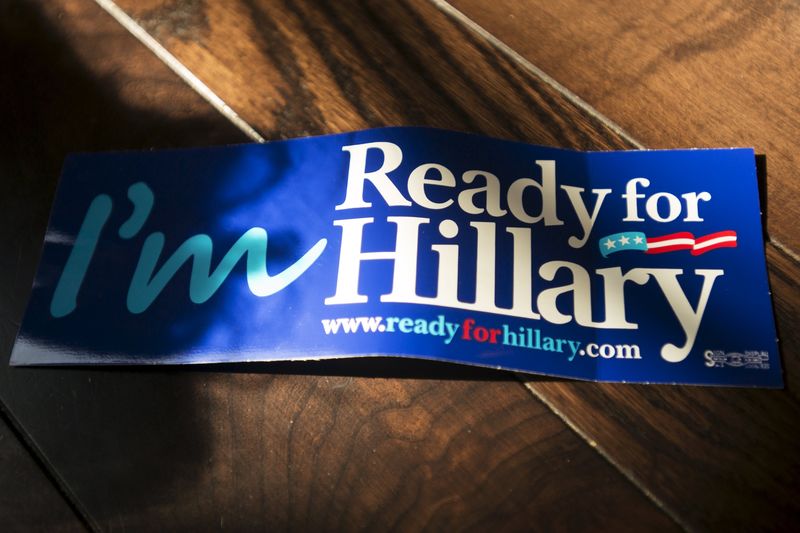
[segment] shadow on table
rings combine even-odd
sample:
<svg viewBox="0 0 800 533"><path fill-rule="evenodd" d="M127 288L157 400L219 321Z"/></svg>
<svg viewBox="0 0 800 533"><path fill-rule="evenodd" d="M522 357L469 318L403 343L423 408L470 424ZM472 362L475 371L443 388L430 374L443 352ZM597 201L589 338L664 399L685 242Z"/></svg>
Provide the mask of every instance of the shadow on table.
<svg viewBox="0 0 800 533"><path fill-rule="evenodd" d="M513 371L406 357L376 356L346 357L345 358L299 361L285 361L175 365L139 366L122 365L118 366L92 367L68 366L59 368L63 372L137 373L145 375L149 373L226 374L252 374L357 377L361 378L490 381L516 381L520 379ZM551 377L528 374L520 374L531 380L564 381L564 378Z"/></svg>
<svg viewBox="0 0 800 533"><path fill-rule="evenodd" d="M204 436L207 420L197 414L205 409L205 399L196 392L197 376L123 371L10 368L7 361L28 298L61 165L67 153L78 151L172 147L245 141L242 135L91 2L70 4L66 14L64 3L4 2L0 6L0 67L4 73L0 82L0 198L0 402L18 428L41 456L74 504L96 525L134 512L142 500L169 501L177 482L190 484L202 476L202 465L210 453ZM175 96L154 98L156 94Z"/></svg>
<svg viewBox="0 0 800 533"><path fill-rule="evenodd" d="M177 496L190 490L213 498L196 505L213 505L214 481L207 467L216 457L209 427L226 414L213 411L216 396L230 389L240 391L251 405L263 400L268 379L249 379L261 375L353 376L443 380L503 381L516 379L512 373L429 361L386 358L224 365L210 367L112 368L10 368L7 362L31 286L62 161L68 152L190 146L247 141L238 131L167 70L150 52L137 44L91 3L81 8L96 19L76 23L83 13L70 13L56 26L59 6L24 2L0 5L0 31L4 38L0 53L0 66L8 75L0 78L0 98L7 104L0 111L0 198L4 199L0 215L0 401L77 507L92 524L134 526L143 505L159 516L170 515ZM154 100L151 93L167 95ZM210 483L206 491L196 488ZM163 505L163 513L152 509Z"/></svg>

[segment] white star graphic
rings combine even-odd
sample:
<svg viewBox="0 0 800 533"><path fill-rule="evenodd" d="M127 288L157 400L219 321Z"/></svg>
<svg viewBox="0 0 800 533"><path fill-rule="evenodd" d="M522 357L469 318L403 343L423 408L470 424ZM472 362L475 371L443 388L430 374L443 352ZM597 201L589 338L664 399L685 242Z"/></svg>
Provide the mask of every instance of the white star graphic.
<svg viewBox="0 0 800 533"><path fill-rule="evenodd" d="M629 237L622 235L619 240L621 245L625 246L630 244Z"/></svg>
<svg viewBox="0 0 800 533"><path fill-rule="evenodd" d="M642 244L643 242L643 240L641 236L636 236L634 239L634 243L638 245Z"/></svg>
<svg viewBox="0 0 800 533"><path fill-rule="evenodd" d="M606 239L608 240L604 242L605 247L606 245L607 250L609 250L613 248L616 248L614 241L610 239Z"/></svg>

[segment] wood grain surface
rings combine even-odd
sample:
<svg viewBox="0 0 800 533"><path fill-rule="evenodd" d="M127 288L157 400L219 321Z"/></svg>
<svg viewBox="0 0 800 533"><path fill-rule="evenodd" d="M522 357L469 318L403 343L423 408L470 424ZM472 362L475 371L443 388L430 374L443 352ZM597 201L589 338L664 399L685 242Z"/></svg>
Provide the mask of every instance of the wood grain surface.
<svg viewBox="0 0 800 533"><path fill-rule="evenodd" d="M576 392L571 384L530 382L529 386L590 439L597 439L604 453L624 471L657 493L670 508L684 507L690 523L713 526L778 528L797 519L800 465L796 443L800 422L797 402L800 340L796 324L800 315L800 290L796 258L800 236L796 222L800 213L800 182L796 179L800 166L795 147L800 124L800 97L796 89L800 76L794 65L800 43L800 19L794 4L787 2L663 2L656 6L633 3L540 2L535 0L487 2L452 0L454 6L513 49L608 116L648 147L751 145L768 156L768 232L776 244L795 258L768 247L769 270L788 390L781 392L635 388L626 391L599 385ZM694 507L686 504L687 490L696 498ZM771 502L764 507L751 502L754 494L759 502ZM664 412L656 417L643 416L655 410ZM709 415L697 420L700 409ZM596 407L587 411L587 401ZM603 408L611 402L615 410Z"/></svg>
<svg viewBox="0 0 800 533"><path fill-rule="evenodd" d="M523 0L448 0L459 10L624 128L645 145L652 148L751 146L768 157L768 228L771 238L800 258L800 233L795 226L800 218L800 157L796 148L800 124L800 73L795 62L800 53L800 11L796 2L781 0L672 0L655 3L640 0L606 2Z"/></svg>
<svg viewBox="0 0 800 533"><path fill-rule="evenodd" d="M798 519L798 333L800 271L795 261L770 245L768 259L788 386L784 391L604 385L532 379L526 383L533 397L510 375L436 364L386 360L221 368L216 371L11 369L5 364L31 282L60 163L67 151L200 145L244 141L244 137L95 4L79 0L0 4L1 65L16 76L0 78L3 114L0 196L0 296L0 400L17 418L76 505L101 529L145 529L164 524L183 529L271 526L287 529L427 528L600 529L786 529ZM117 3L267 139L399 124L439 126L552 145L599 149L631 146L602 119L586 112L558 89L426 0L313 2L309 0L198 1L128 0ZM553 14L534 35L509 25L508 34L528 35L529 48L573 62L558 73L520 42L512 46L650 145L754 144L769 155L770 234L795 251L797 202L790 135L796 96L770 68L764 76L775 83L758 94L750 69L739 73L740 90L721 65L749 64L769 51L780 68L793 46L781 37L794 28L785 7L732 10L718 2L703 12L709 33L690 16L668 18L665 27L644 10L588 7L595 19L576 17L568 2L546 8ZM487 25L502 0L470 13ZM685 45L661 56L649 49L680 38ZM621 52L610 31L638 38ZM667 14L701 7L665 2ZM784 48L757 39L765 27ZM532 28L545 8L525 11ZM639 51L645 66L618 58ZM565 28L572 32L560 42L547 32ZM594 56L596 42L604 42L606 53Z"/></svg>
<svg viewBox="0 0 800 533"><path fill-rule="evenodd" d="M5 71L16 75L0 79L0 97L16 105L3 107L0 197L0 295L0 400L19 422L65 492L94 528L111 530L280 528L293 529L528 529L676 529L676 522L509 374L430 363L386 360L218 367L211 371L172 369L50 369L8 368L7 360L33 275L61 160L68 151L181 146L241 142L244 137L95 4L78 0L2 4L0 60ZM426 3L399 4L386 10L376 2L363 11L346 2L312 9L311 4L270 5L229 3L224 10L198 1L165 6L145 5L153 34L174 35L187 44L186 55L217 70L212 79L226 81L250 121L253 108L263 117L253 123L270 139L392 123L419 123L482 131L553 144L584 146L617 142L596 119L582 115L556 91L534 79ZM215 46L224 51L219 59L204 55Z"/></svg>
<svg viewBox="0 0 800 533"><path fill-rule="evenodd" d="M474 131L546 144L599 149L632 146L596 117L586 113L515 61L422 0L388 6L378 2L317 3L297 1L210 3L181 12L181 31L164 29L175 23L175 5L168 2L141 3L123 0L120 4L269 139L287 130L282 117L292 117L296 134L351 129L350 116L360 115L364 126L419 123ZM797 329L800 270L796 262L769 246L770 273L788 385L785 391L603 385L531 380L528 387L677 519L686 527L781 528L796 521L798 513L800 454L794 442L798 431L797 377L799 343ZM663 145L752 144L768 152L770 228L785 243L793 243L797 207L786 130L780 147L756 142L755 128L719 129L732 137L710 136L699 142L704 131L685 123L673 129L663 128ZM661 114L672 112L686 120L684 108L660 108L654 104L643 108L643 115L661 124ZM242 85L261 87L268 95L254 103L241 90ZM607 76L617 76L622 67L611 65ZM307 88L299 94L281 86ZM721 99L713 90L703 98ZM777 90L762 107L778 98ZM730 28L717 31L720 40ZM323 94L315 87L331 87ZM689 98L676 89L677 98ZM318 116L307 113L320 108Z"/></svg>

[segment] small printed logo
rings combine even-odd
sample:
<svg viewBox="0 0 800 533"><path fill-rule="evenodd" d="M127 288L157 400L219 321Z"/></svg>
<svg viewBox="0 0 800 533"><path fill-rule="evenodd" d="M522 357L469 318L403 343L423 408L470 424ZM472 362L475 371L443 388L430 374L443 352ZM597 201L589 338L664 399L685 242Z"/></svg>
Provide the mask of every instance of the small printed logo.
<svg viewBox="0 0 800 533"><path fill-rule="evenodd" d="M726 352L719 350L708 350L704 351L705 367L713 367L722 368L726 367L757 369L769 369L769 354L765 351Z"/></svg>

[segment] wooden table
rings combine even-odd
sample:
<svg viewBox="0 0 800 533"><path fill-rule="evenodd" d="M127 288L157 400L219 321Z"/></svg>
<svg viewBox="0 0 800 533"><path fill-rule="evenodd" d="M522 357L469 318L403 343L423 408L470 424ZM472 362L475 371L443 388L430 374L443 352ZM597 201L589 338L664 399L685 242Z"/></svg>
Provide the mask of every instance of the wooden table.
<svg viewBox="0 0 800 533"><path fill-rule="evenodd" d="M0 135L0 397L0 527L5 530L293 529L523 529L562 530L785 529L797 522L800 508L799 383L800 250L797 136L800 132L797 58L800 51L800 16L791 2L666 1L655 10L645 2L441 1L184 0L30 0L0 3L2 129ZM588 149L750 145L768 156L767 253L787 386L781 391L667 386L604 385L545 379L432 363L387 360L259 365L201 369L13 369L6 364L32 281L61 163L69 151L211 145L336 132L384 125L426 125L476 132L540 144Z"/></svg>

